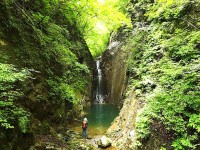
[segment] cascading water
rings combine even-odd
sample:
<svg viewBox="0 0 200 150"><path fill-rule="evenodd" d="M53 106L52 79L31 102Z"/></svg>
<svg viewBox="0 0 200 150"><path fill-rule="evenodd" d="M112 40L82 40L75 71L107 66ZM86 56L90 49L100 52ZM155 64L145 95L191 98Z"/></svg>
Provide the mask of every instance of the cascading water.
<svg viewBox="0 0 200 150"><path fill-rule="evenodd" d="M84 109L86 116L89 122L89 136L93 135L94 136L98 134L104 134L107 132L106 131L111 124L111 123L118 114L119 112L117 106L107 103L108 102L107 98L107 94L106 83L104 79L104 76L103 69L101 69L101 61L100 57L99 60L96 61L96 68L94 71L93 93L93 101L92 105L85 108ZM77 123L79 124L74 125L75 128L79 130L81 130L80 126L80 122Z"/></svg>
<svg viewBox="0 0 200 150"><path fill-rule="evenodd" d="M104 103L105 95L105 88L103 80L102 68L101 70L100 66L100 62L98 59L96 62L96 72L97 76L96 77L96 81L94 93L95 101L97 103Z"/></svg>

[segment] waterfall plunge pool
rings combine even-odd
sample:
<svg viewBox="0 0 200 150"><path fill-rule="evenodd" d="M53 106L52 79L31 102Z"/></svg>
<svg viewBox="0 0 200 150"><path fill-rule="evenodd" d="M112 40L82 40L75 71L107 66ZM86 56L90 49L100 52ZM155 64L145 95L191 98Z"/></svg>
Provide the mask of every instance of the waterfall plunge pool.
<svg viewBox="0 0 200 150"><path fill-rule="evenodd" d="M89 122L88 128L88 132L89 136L101 135L105 134L107 130L111 124L114 119L118 116L119 112L119 110L116 105L108 104L91 104L93 105L89 106L84 110L85 114L85 115L88 119L88 124ZM71 128L74 130L81 132L82 132L81 123L82 122L77 122L73 124Z"/></svg>
<svg viewBox="0 0 200 150"><path fill-rule="evenodd" d="M88 135L90 136L101 135L105 134L107 130L111 124L114 119L118 116L119 112L119 110L116 105L108 104L105 101L107 97L107 94L105 89L106 85L103 74L103 70L101 68L101 60L97 60L96 63L96 68L94 76L94 83L93 96L94 100L92 105L85 108L84 113L84 117L85 115L88 119ZM83 118L81 119L75 123L72 124L70 128L76 131L82 132L82 128L81 127Z"/></svg>
<svg viewBox="0 0 200 150"><path fill-rule="evenodd" d="M117 116L119 112L117 106L110 104L93 104L93 105L85 109L86 115L85 115L88 119L89 123L89 127L94 129L96 132L100 133L104 133L108 129L112 122Z"/></svg>

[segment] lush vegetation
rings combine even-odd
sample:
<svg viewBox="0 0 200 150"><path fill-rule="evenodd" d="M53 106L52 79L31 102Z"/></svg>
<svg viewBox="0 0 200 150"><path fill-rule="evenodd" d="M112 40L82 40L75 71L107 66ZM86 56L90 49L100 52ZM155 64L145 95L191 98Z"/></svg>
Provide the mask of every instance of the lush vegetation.
<svg viewBox="0 0 200 150"><path fill-rule="evenodd" d="M142 148L148 140L159 131L161 144L160 149L195 149L199 146L200 136L200 57L200 14L199 12L200 4L199 0L180 0L176 1L172 0L131 0L129 5L129 0L34 0L1 0L0 5L0 106L0 144L4 150L4 145L8 144L8 149L21 149L17 143L19 139L31 138L31 141L35 141L33 137L23 138L27 133L42 134L48 132L51 124L61 124L73 117L80 114L82 100L90 97L91 77L93 66L93 58L98 56L105 50L112 32L116 31L121 26L131 26L125 11L127 7L132 19L133 30L129 32L129 37L125 49L131 52L129 63L128 72L131 78L131 84L140 103L141 110L138 114L136 126L138 139L137 141L138 147ZM29 148L32 143L25 145ZM71 108L77 106L75 111Z"/></svg>
<svg viewBox="0 0 200 150"><path fill-rule="evenodd" d="M17 100L19 100L19 97L23 95L22 91L21 90L23 81L25 80L30 73L26 70L25 69L20 71L21 70L16 69L15 67L8 64L0 64L0 89L1 93L0 98L0 109L1 107L0 116L0 123L2 128L7 129L14 128L14 126L19 127L22 132L26 132L29 124L29 118L30 114L24 109L17 104ZM0 137L7 136L3 133L7 130L1 130L1 135Z"/></svg>
<svg viewBox="0 0 200 150"><path fill-rule="evenodd" d="M34 0L2 0L0 3L0 88L0 140L5 143L0 145L8 145L7 149L20 149L24 148L23 143L19 141L27 136L26 139L30 139L29 144L25 142L27 150L34 140L32 134L47 134L51 124L61 124L76 116L80 116L80 112L83 106L79 104L86 99L89 100L91 89L90 89L92 80L91 75L94 63L93 58L99 55L103 52L107 44L110 34L120 26L130 22L124 13L128 0L111 0L107 1L99 0L95 1L91 0Z"/></svg>
<svg viewBox="0 0 200 150"><path fill-rule="evenodd" d="M200 138L200 81L200 22L199 24L200 15L199 10L200 4L198 0L193 1L181 0L176 1L170 0L160 0L156 1L146 0L132 0L133 7L128 8L132 14L132 21L134 25L133 33L129 39L126 48L132 51L132 55L129 64L129 71L131 74L132 80L132 84L135 89L136 95L140 101L140 105L141 109L138 115L136 125L138 140L137 145L143 149L146 141L148 141L150 137L157 134L160 139L162 149L171 149L172 147L177 150L188 149L196 149L199 144Z"/></svg>
<svg viewBox="0 0 200 150"><path fill-rule="evenodd" d="M29 111L23 106L20 103L21 99L24 95L23 87L25 86L24 81L25 83L30 76L32 74L26 69L21 69L21 70L12 65L8 64L2 64L1 62L0 67L0 89L1 93L0 98L0 133L0 138L2 142L1 143L1 149L12 149L12 140L17 141L17 136L21 133L26 134L24 133L29 133L31 130L31 115ZM7 145L2 143L7 143L8 141L11 142Z"/></svg>
<svg viewBox="0 0 200 150"><path fill-rule="evenodd" d="M1 3L2 7L2 11L5 15L2 19L2 28L1 33L3 54L1 55L2 61L19 65L21 67L25 67L30 69L34 72L36 76L43 76L46 80L45 86L50 86L50 95L52 96L56 94L62 99L75 99L72 93L83 91L87 83L87 78L82 78L83 75L88 75L89 71L88 67L91 60L90 54L81 34L78 30L72 13L67 8L68 5L64 2L58 1L36 1L33 3L29 1L20 2L16 1L5 1ZM67 90L70 96L66 96L66 91L63 91L63 82L66 86L70 84L70 89L68 86ZM55 92L54 86L58 89ZM84 56L88 58L83 58Z"/></svg>
<svg viewBox="0 0 200 150"><path fill-rule="evenodd" d="M75 19L77 23L79 29L83 34L89 48L94 58L100 55L104 52L108 44L111 33L115 31L121 26L122 26L126 25L131 26L131 24L130 19L127 18L127 14L125 13L126 7L128 4L129 0L85 0L79 1L81 0L75 0L68 3L71 5L71 9L75 11Z"/></svg>
<svg viewBox="0 0 200 150"><path fill-rule="evenodd" d="M75 15L66 1L36 1L28 0L24 1L12 0L4 0L0 2L0 53L0 129L1 133L0 135L2 150L7 145L7 149L22 149L26 145L16 143L22 138L32 132L41 134L49 131L50 124L56 123L60 124L76 115L80 114L81 108L77 108L77 113L72 115L66 109L72 109L72 105L80 104L83 96L89 97L89 89L87 88L91 81L90 75L93 63L93 59L90 53L82 34L79 30L75 19ZM34 141L33 136L25 137L33 142L31 143L26 143L27 150ZM39 122L46 122L44 123L37 123Z"/></svg>

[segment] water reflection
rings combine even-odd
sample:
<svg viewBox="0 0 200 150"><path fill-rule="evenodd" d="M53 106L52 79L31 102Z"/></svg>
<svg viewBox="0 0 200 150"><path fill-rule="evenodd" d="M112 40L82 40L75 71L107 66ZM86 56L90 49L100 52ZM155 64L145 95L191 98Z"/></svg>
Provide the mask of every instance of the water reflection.
<svg viewBox="0 0 200 150"><path fill-rule="evenodd" d="M111 124L115 117L118 115L119 111L117 107L117 106L109 104L93 104L93 105L87 108L86 109L85 111L87 115L85 116L88 118L89 122L89 128L92 128L98 132L105 132Z"/></svg>

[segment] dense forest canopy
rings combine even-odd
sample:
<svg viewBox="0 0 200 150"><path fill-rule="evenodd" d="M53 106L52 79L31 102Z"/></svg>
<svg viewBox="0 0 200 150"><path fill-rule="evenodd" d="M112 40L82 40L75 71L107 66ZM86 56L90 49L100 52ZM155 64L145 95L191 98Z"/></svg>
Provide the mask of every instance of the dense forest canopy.
<svg viewBox="0 0 200 150"><path fill-rule="evenodd" d="M77 0L73 1L67 1L68 5L70 5L71 8L74 13L76 22L81 33L83 34L86 41L93 56L95 57L100 55L106 48L111 33L115 31L121 26L131 26L131 23L127 13L125 10L128 5L129 0L81 0Z"/></svg>

